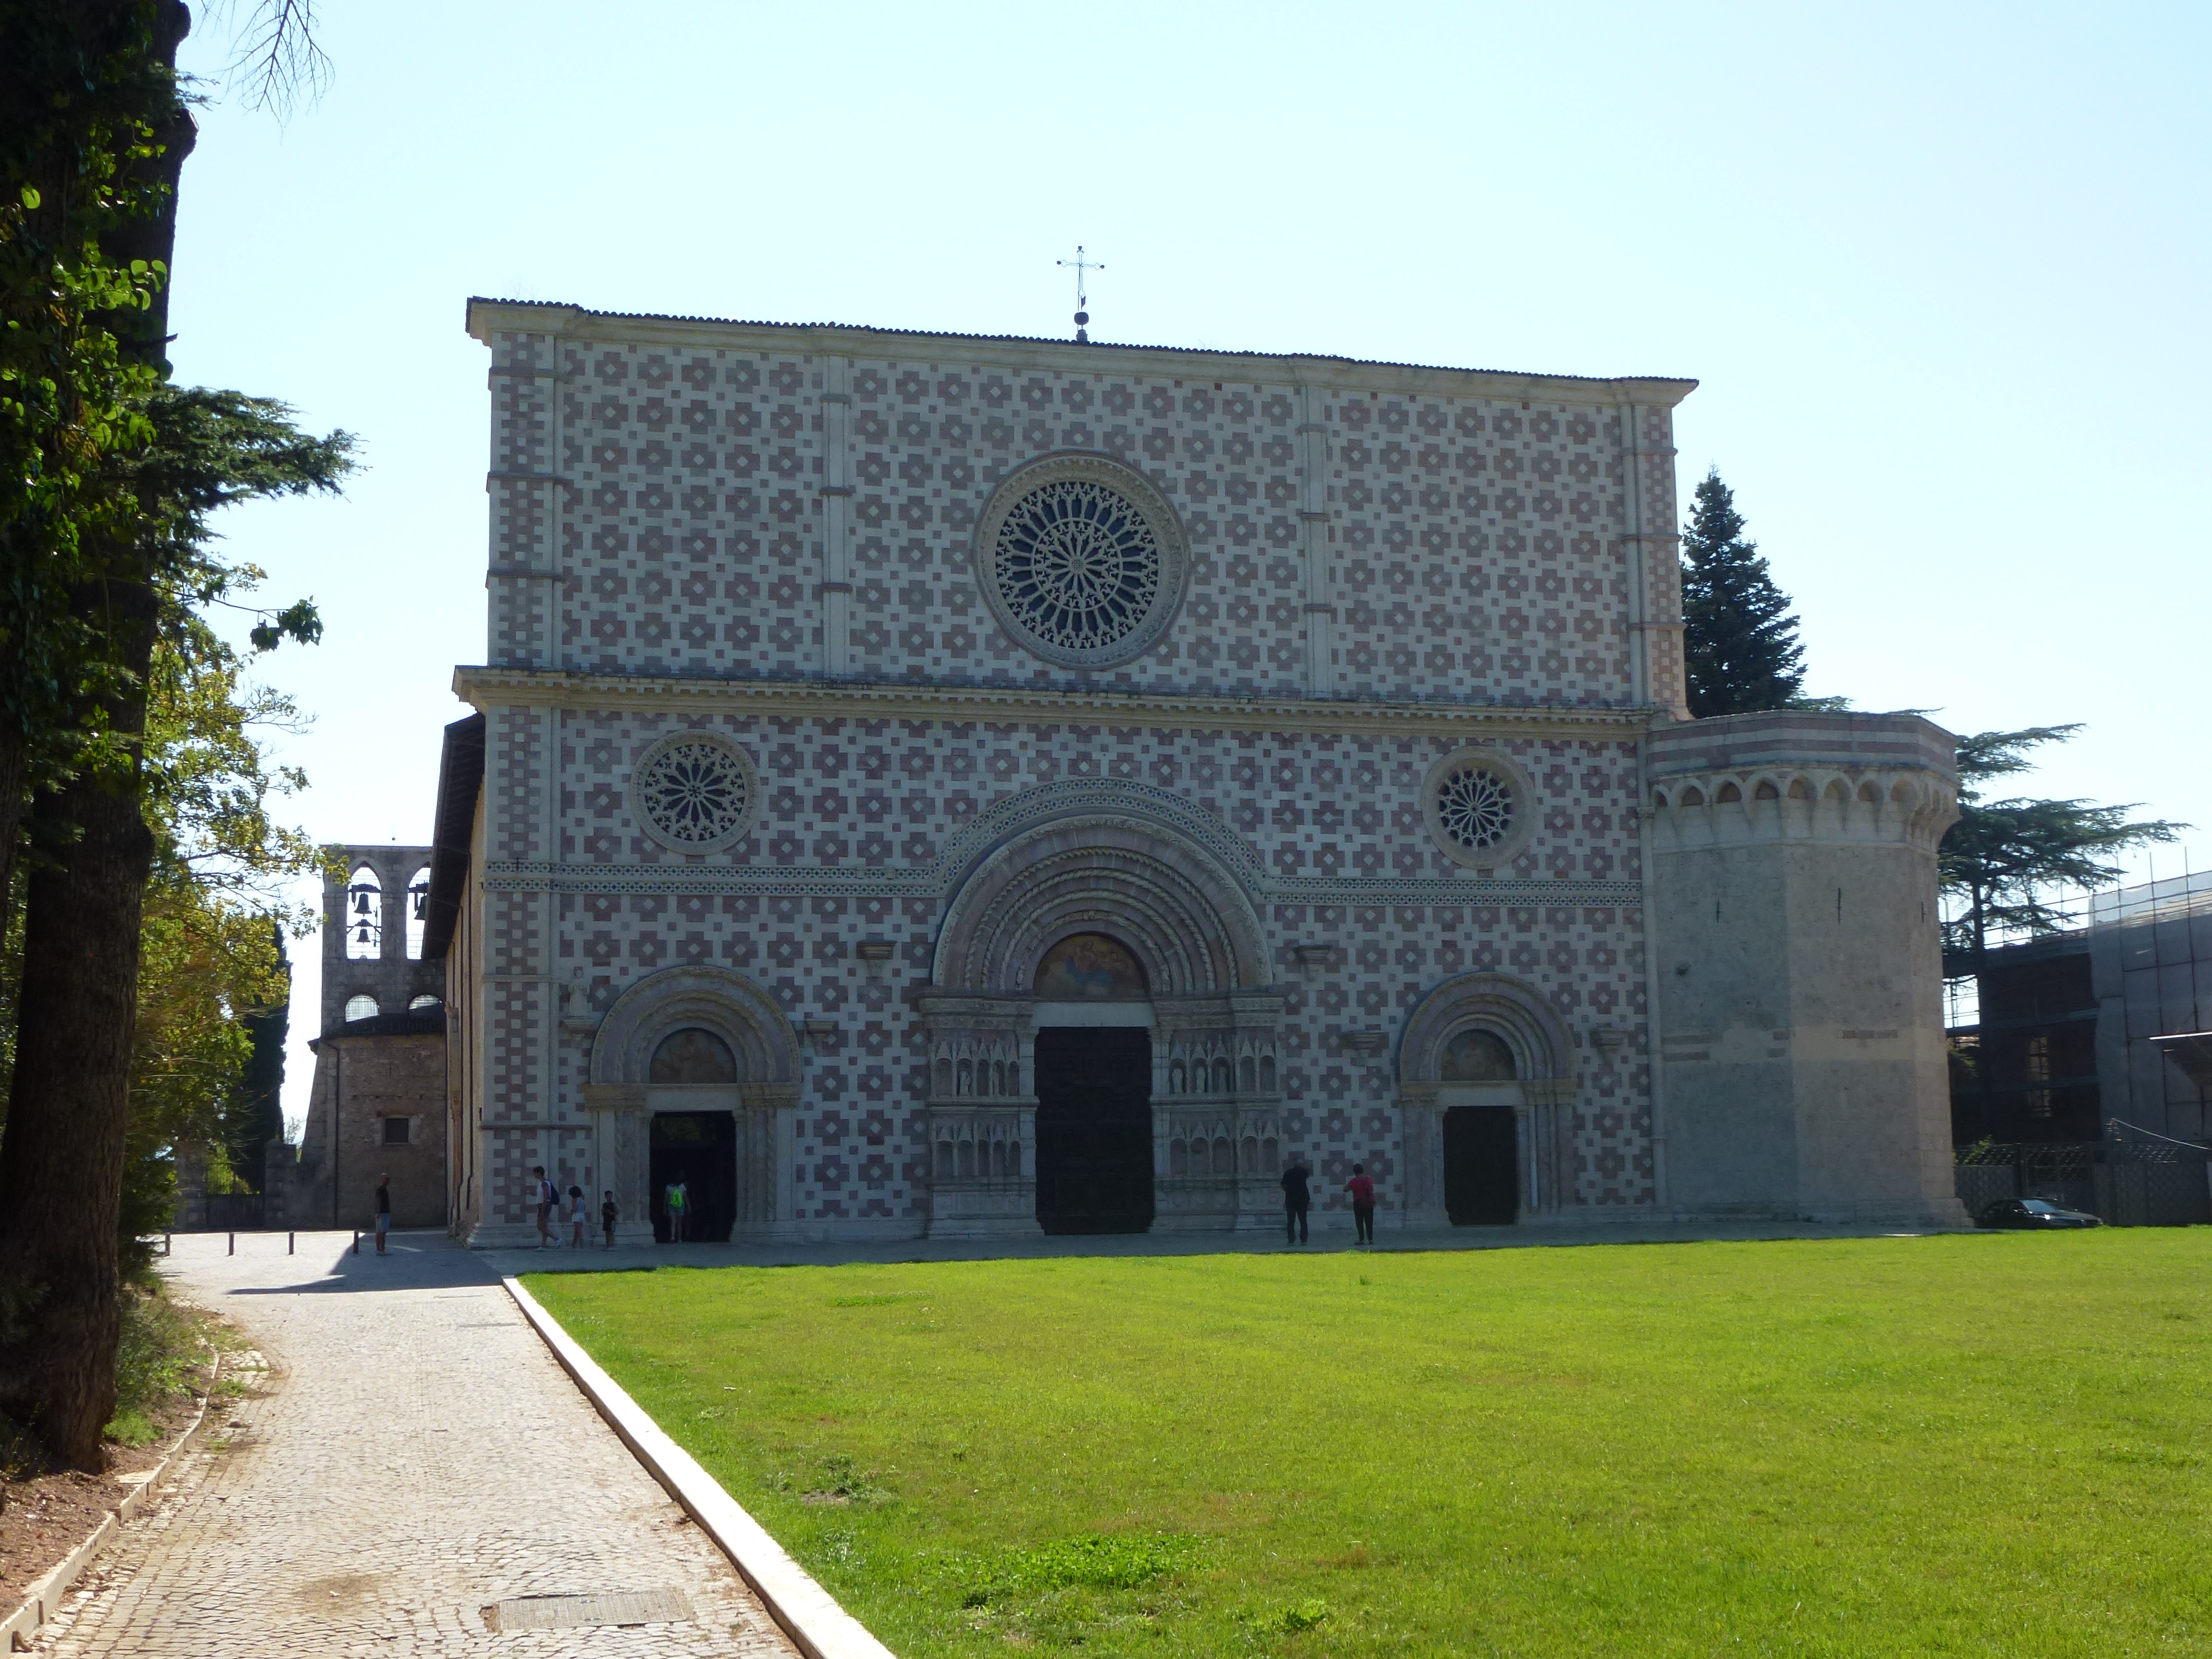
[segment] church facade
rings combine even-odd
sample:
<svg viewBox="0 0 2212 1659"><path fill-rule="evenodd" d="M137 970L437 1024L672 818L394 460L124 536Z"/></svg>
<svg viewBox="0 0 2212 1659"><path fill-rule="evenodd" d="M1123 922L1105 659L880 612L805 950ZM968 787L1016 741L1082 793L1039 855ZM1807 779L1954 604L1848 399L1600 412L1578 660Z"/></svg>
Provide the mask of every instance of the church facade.
<svg viewBox="0 0 2212 1659"><path fill-rule="evenodd" d="M477 714L449 729L428 910L448 988L454 1228L486 1245L531 1237L532 1168L621 1204L625 1236L878 1238L1280 1227L1282 1170L1303 1159L1326 1206L1357 1164L1376 1178L1384 1228L1698 1213L1954 1220L1932 855L1956 798L1948 737L1917 717L1796 714L1692 722L1683 702L1672 412L1693 382L1526 375L1295 357L602 314L568 307L477 301L469 324L491 360L487 655L454 682Z"/></svg>

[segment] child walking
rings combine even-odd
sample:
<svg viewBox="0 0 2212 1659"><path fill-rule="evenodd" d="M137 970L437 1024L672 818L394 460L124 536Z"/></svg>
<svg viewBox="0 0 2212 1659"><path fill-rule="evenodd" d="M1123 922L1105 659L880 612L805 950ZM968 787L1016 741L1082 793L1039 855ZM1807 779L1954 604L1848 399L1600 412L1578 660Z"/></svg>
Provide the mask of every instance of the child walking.
<svg viewBox="0 0 2212 1659"><path fill-rule="evenodd" d="M572 1228L571 1248L580 1249L584 1247L587 1221L586 1201L586 1196L580 1186L572 1185L568 1191L572 1213Z"/></svg>

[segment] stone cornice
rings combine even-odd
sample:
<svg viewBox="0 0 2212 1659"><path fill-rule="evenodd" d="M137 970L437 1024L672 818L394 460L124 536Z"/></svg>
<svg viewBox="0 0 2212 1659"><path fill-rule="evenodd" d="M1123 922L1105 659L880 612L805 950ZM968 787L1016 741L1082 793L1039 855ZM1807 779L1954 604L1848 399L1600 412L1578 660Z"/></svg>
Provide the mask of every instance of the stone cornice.
<svg viewBox="0 0 2212 1659"><path fill-rule="evenodd" d="M1650 819L1655 852L1662 855L1703 848L1773 843L1900 844L1932 853L1959 814L1954 786L1916 765L1841 770L1814 766L1678 773L1655 782Z"/></svg>
<svg viewBox="0 0 2212 1659"><path fill-rule="evenodd" d="M1540 397L1554 403L1606 406L1673 407L1696 388L1695 380L1660 377L1595 378L1380 362L1314 355L1285 355L907 331L832 324L786 324L595 312L572 305L476 298L467 303L467 331L486 345L500 332L547 335L603 343L798 352L811 356L913 359L1088 374L1107 370L1196 380L1271 380L1357 392L1380 391L1499 400Z"/></svg>
<svg viewBox="0 0 2212 1659"><path fill-rule="evenodd" d="M1464 743L1509 737L1635 742L1652 726L1653 710L1619 708L1243 697L1121 690L1058 690L1037 687L920 685L895 682L821 682L619 675L465 665L455 668L455 695L482 712L495 708L625 708L752 715L778 719L916 720L1389 737L1432 736Z"/></svg>

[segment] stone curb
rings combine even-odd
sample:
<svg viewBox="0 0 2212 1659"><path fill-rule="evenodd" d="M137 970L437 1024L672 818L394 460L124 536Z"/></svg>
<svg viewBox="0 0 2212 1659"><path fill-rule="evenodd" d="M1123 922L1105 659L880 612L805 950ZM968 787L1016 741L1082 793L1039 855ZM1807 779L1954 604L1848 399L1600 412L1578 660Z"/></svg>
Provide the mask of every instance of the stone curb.
<svg viewBox="0 0 2212 1659"><path fill-rule="evenodd" d="M682 1449L565 1331L514 1276L501 1280L521 1311L595 1408L651 1474L714 1540L807 1659L895 1659L895 1656L837 1603L688 1453Z"/></svg>
<svg viewBox="0 0 2212 1659"><path fill-rule="evenodd" d="M197 1413L157 1466L112 1507L93 1534L81 1542L61 1564L32 1585L21 1604L0 1626L0 1651L29 1651L38 1633L100 1549L144 1506L147 1494L167 1472L205 1419L222 1374L221 1352L216 1351L214 1368Z"/></svg>

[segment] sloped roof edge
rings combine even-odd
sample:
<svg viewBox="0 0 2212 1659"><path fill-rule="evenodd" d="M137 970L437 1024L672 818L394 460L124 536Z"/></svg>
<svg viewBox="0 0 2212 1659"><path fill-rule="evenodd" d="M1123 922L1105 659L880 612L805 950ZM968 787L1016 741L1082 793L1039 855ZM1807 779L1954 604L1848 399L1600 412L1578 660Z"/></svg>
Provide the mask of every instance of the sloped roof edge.
<svg viewBox="0 0 2212 1659"><path fill-rule="evenodd" d="M1357 358L1327 353L1271 353L1230 349L1091 341L1081 343L1059 337L891 328L824 321L798 323L686 314L599 311L567 302L471 296L467 302L468 331L488 343L489 326L479 328L478 307L569 313L577 317L622 321L738 327L799 334L831 331L890 341L943 341L1065 347L1071 351L1156 354L1183 358L1272 363L1326 363L1361 369L1389 369L1499 378L1525 383L1558 382L1583 386L1636 386L1662 394L1650 399L1671 404L1687 396L1699 384L1695 379L1674 376L1589 376Z"/></svg>

